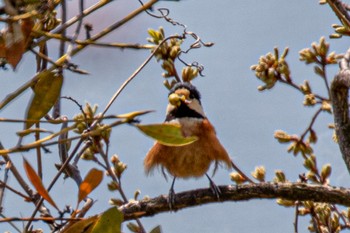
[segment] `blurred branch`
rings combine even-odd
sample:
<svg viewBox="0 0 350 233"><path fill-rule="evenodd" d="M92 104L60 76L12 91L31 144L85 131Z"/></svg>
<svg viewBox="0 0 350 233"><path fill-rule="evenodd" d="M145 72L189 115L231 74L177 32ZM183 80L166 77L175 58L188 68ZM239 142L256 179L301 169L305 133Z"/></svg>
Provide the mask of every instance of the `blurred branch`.
<svg viewBox="0 0 350 233"><path fill-rule="evenodd" d="M174 196L176 200L174 208L175 211L186 208L211 203L234 201L245 201L253 199L272 199L281 198L294 201L309 201L330 203L350 206L350 189L332 187L321 185L314 185L302 183L260 183L258 184L230 185L228 186L219 186L221 191L220 200L213 193L210 188L204 189L200 189L178 193ZM162 195L157 197L138 201L134 201L119 207L119 208L124 214L124 220L129 220L142 217L151 216L164 212L170 212L167 195Z"/></svg>

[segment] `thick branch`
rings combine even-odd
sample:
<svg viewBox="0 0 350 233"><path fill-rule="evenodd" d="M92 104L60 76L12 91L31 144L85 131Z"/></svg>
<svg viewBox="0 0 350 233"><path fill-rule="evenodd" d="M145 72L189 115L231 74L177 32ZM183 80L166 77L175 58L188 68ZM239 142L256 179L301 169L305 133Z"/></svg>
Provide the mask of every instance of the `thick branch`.
<svg viewBox="0 0 350 233"><path fill-rule="evenodd" d="M210 203L233 201L246 201L252 199L270 199L283 198L283 199L304 201L308 200L316 202L323 202L342 205L346 206L350 206L350 189L331 187L330 186L314 185L302 183L260 183L258 184L252 184L221 186L219 187L221 191L220 200L212 193L211 189L200 189L179 193L175 195L175 204L174 209L178 210ZM118 208L124 213L124 219L128 220L141 217L152 216L159 213L170 211L166 195L162 195L155 198L131 202Z"/></svg>
<svg viewBox="0 0 350 233"><path fill-rule="evenodd" d="M347 11L347 5L340 0L327 0L328 3L339 19L342 22L346 25L349 26L350 24L350 16Z"/></svg>
<svg viewBox="0 0 350 233"><path fill-rule="evenodd" d="M350 172L350 123L349 118L348 91L350 87L350 69L343 69L336 75L332 83L331 90L331 96L333 108L335 127L337 137L339 146L344 160L349 172Z"/></svg>

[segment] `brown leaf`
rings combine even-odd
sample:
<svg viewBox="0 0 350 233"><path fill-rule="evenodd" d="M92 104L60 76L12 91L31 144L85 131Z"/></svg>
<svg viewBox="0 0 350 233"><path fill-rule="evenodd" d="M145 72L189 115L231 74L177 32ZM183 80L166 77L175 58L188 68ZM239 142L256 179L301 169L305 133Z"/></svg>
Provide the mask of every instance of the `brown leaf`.
<svg viewBox="0 0 350 233"><path fill-rule="evenodd" d="M34 25L34 23L32 19L30 18L26 18L21 21L21 27L24 38L24 43L25 49L26 49L28 45L29 45L31 41L31 37L30 37L32 29Z"/></svg>
<svg viewBox="0 0 350 233"><path fill-rule="evenodd" d="M55 203L42 183L41 179L37 174L28 161L24 158L23 157L23 162L24 168L26 172L28 178L37 191L40 195L42 197L49 203L58 210L59 210Z"/></svg>
<svg viewBox="0 0 350 233"><path fill-rule="evenodd" d="M83 182L80 184L78 198L78 204L98 186L101 182L103 178L103 171L94 168L89 171L89 172L86 176Z"/></svg>
<svg viewBox="0 0 350 233"><path fill-rule="evenodd" d="M0 35L0 58L6 58L6 52L5 41L2 35Z"/></svg>
<svg viewBox="0 0 350 233"><path fill-rule="evenodd" d="M59 97L63 81L63 76L59 74L56 74L50 71L45 70L37 75L40 76L38 81L34 87L34 95L28 108L27 113L26 120L30 120L30 122L26 122L25 129L29 128L47 114L55 103Z"/></svg>
<svg viewBox="0 0 350 233"><path fill-rule="evenodd" d="M18 22L14 22L9 25L8 30L7 30L3 33L5 42L6 54L6 59L9 64L15 69L17 65L21 59L23 54L25 50L25 43L23 33L21 27L21 26Z"/></svg>

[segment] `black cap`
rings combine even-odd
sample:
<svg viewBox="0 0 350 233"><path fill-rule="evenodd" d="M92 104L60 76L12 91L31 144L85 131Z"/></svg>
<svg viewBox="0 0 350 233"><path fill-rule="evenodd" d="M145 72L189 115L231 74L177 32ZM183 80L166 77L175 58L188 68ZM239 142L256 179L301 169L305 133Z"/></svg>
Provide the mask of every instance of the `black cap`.
<svg viewBox="0 0 350 233"><path fill-rule="evenodd" d="M190 96L188 96L192 99L197 99L199 102L201 97L199 92L196 88L196 87L189 83L180 83L182 82L175 84L173 88L170 91L169 95L170 95L176 91L176 90L185 88L186 89L190 91Z"/></svg>

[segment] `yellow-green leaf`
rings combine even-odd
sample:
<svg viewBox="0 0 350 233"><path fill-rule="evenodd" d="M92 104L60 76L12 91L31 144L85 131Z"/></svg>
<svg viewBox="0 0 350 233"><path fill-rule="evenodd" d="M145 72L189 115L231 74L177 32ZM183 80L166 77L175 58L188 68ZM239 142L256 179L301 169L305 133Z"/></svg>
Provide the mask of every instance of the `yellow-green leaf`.
<svg viewBox="0 0 350 233"><path fill-rule="evenodd" d="M129 120L133 120L135 117L146 114L154 111L152 110L146 110L142 111L136 111L124 114L118 115L116 116L119 118L125 118Z"/></svg>
<svg viewBox="0 0 350 233"><path fill-rule="evenodd" d="M94 168L89 171L82 183L80 184L78 198L78 203L79 203L97 187L101 182L103 178L103 171Z"/></svg>
<svg viewBox="0 0 350 233"><path fill-rule="evenodd" d="M49 203L58 210L58 208L53 200L50 196L48 192L45 188L40 177L37 174L28 161L24 158L23 157L23 162L24 168L26 172L28 178L37 191L40 195L42 197Z"/></svg>
<svg viewBox="0 0 350 233"><path fill-rule="evenodd" d="M103 213L99 218L93 228L91 232L92 233L120 233L121 231L121 224L123 220L123 215L116 207L112 207Z"/></svg>
<svg viewBox="0 0 350 233"><path fill-rule="evenodd" d="M47 114L52 107L56 102L59 97L63 81L63 76L47 70L38 74L39 78L37 82L34 87L34 95L32 98L27 111L26 120L30 121L26 122L25 129L29 128Z"/></svg>
<svg viewBox="0 0 350 233"><path fill-rule="evenodd" d="M161 233L162 232L161 227L159 224L158 226L157 226L150 231L150 233Z"/></svg>
<svg viewBox="0 0 350 233"><path fill-rule="evenodd" d="M149 137L151 137L159 142L159 143L170 146L181 146L186 145L192 143L198 139L196 136L184 137L182 133L181 126L177 124L173 124L163 123L164 124L159 124L139 125L141 124L136 125L136 127Z"/></svg>
<svg viewBox="0 0 350 233"><path fill-rule="evenodd" d="M93 216L86 219L74 223L65 229L62 233L91 233L92 230L94 225L95 225L98 220L99 217L97 216Z"/></svg>

